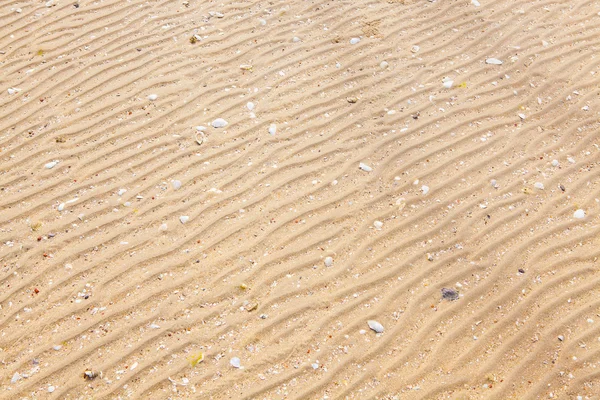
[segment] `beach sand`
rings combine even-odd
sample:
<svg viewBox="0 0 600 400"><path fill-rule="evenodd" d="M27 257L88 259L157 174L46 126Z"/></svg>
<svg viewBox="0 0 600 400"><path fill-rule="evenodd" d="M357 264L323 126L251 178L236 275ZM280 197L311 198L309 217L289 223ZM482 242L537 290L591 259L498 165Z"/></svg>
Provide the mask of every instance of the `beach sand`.
<svg viewBox="0 0 600 400"><path fill-rule="evenodd" d="M243 1L117 0L9 0L0 5L0 399L600 399L600 284L599 257L600 139L600 5L595 1L463 0Z"/></svg>

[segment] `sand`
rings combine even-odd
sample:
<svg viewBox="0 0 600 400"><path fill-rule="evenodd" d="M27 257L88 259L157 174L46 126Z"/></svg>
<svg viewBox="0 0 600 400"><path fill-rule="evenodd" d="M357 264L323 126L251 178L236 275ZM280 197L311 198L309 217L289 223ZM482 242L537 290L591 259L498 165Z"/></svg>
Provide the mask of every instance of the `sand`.
<svg viewBox="0 0 600 400"><path fill-rule="evenodd" d="M600 5L592 1L472 0L277 1L55 0L49 2L13 0L0 3L0 398L13 399L600 399L599 145ZM217 129L211 124L220 117L228 124Z"/></svg>

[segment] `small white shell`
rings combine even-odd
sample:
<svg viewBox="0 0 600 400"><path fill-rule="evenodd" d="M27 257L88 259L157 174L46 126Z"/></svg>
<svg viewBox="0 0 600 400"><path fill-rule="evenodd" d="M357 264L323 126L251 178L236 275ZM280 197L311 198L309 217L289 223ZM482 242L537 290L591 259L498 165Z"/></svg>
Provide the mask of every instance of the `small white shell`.
<svg viewBox="0 0 600 400"><path fill-rule="evenodd" d="M360 169L367 172L371 172L373 169L369 166L363 163L360 163L359 165L359 169Z"/></svg>
<svg viewBox="0 0 600 400"><path fill-rule="evenodd" d="M215 128L222 128L228 125L228 122L222 118L218 118L214 120L211 125Z"/></svg>
<svg viewBox="0 0 600 400"><path fill-rule="evenodd" d="M585 211L583 209L579 209L575 211L573 215L575 217L573 218L582 219L585 217Z"/></svg>
<svg viewBox="0 0 600 400"><path fill-rule="evenodd" d="M352 38L350 41L350 44L356 44L360 42L360 38L354 37L356 38Z"/></svg>
<svg viewBox="0 0 600 400"><path fill-rule="evenodd" d="M65 203L60 203L57 209L59 210L57 211L63 211L65 207Z"/></svg>
<svg viewBox="0 0 600 400"><path fill-rule="evenodd" d="M153 94L152 94L148 96L148 100L153 101L157 100L158 96L159 95Z"/></svg>
<svg viewBox="0 0 600 400"><path fill-rule="evenodd" d="M127 190L125 189L121 189L117 192L118 196L121 196L127 192Z"/></svg>
<svg viewBox="0 0 600 400"><path fill-rule="evenodd" d="M333 258L329 256L324 259L324 265L327 267L331 267L333 264Z"/></svg>
<svg viewBox="0 0 600 400"><path fill-rule="evenodd" d="M55 166L60 162L55 160L45 164L44 167L47 169L51 169L55 167Z"/></svg>
<svg viewBox="0 0 600 400"><path fill-rule="evenodd" d="M237 357L232 357L230 361L230 365L234 367L235 368L241 368L241 362L239 358Z"/></svg>
<svg viewBox="0 0 600 400"><path fill-rule="evenodd" d="M182 224L184 224L189 221L189 216L180 216L179 219Z"/></svg>
<svg viewBox="0 0 600 400"><path fill-rule="evenodd" d="M377 321L373 320L368 320L367 323L370 329L371 329L377 333L382 333L384 332L384 328L382 324Z"/></svg>
<svg viewBox="0 0 600 400"><path fill-rule="evenodd" d="M172 182L172 186L174 190L176 190L180 189L182 185L181 181L177 180L173 180Z"/></svg>
<svg viewBox="0 0 600 400"><path fill-rule="evenodd" d="M252 111L255 107L255 104L252 102L248 102L246 106L247 106L248 110Z"/></svg>
<svg viewBox="0 0 600 400"><path fill-rule="evenodd" d="M269 130L269 134L274 135L276 134L277 130L277 128L275 124L271 124L269 127L268 132Z"/></svg>
<svg viewBox="0 0 600 400"><path fill-rule="evenodd" d="M374 226L377 230L381 230L383 226L383 222L377 220L375 221L374 222Z"/></svg>
<svg viewBox="0 0 600 400"><path fill-rule="evenodd" d="M430 189L428 186L424 185L423 185L421 189L424 195L427 195Z"/></svg>
<svg viewBox="0 0 600 400"><path fill-rule="evenodd" d="M490 58L486 59L486 64L497 65L501 65L504 63L500 60L495 58Z"/></svg>

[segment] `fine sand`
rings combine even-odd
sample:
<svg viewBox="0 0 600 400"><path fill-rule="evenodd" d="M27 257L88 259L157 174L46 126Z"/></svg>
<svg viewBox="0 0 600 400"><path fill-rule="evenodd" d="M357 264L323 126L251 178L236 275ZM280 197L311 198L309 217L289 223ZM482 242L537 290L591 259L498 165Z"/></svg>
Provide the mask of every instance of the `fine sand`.
<svg viewBox="0 0 600 400"><path fill-rule="evenodd" d="M600 118L600 4L590 0L273 0L202 1L198 0L7 0L0 3L0 399L600 399ZM382 324L383 334L370 329L369 319ZM210 126L219 117L228 123L222 128Z"/></svg>

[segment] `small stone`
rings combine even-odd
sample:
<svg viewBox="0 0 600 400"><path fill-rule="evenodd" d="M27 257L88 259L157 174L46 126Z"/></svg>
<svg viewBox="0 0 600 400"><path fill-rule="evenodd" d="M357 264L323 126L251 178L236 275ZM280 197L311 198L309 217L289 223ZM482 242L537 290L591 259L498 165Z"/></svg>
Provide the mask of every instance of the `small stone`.
<svg viewBox="0 0 600 400"><path fill-rule="evenodd" d="M430 189L428 186L424 185L421 188L422 191L424 195L427 195L429 193Z"/></svg>
<svg viewBox="0 0 600 400"><path fill-rule="evenodd" d="M153 101L157 100L158 96L157 94L152 94L148 96L148 100Z"/></svg>
<svg viewBox="0 0 600 400"><path fill-rule="evenodd" d="M360 42L360 38L355 38L357 37L353 38L350 40L350 44L354 45L355 44L356 44Z"/></svg>
<svg viewBox="0 0 600 400"><path fill-rule="evenodd" d="M55 351L59 351L62 347L62 345L54 345L53 348Z"/></svg>
<svg viewBox="0 0 600 400"><path fill-rule="evenodd" d="M579 209L575 211L573 215L575 217L573 218L582 219L585 217L585 211L583 209Z"/></svg>
<svg viewBox="0 0 600 400"><path fill-rule="evenodd" d="M433 255L431 253L427 253L427 257L428 261L433 261L434 259Z"/></svg>
<svg viewBox="0 0 600 400"><path fill-rule="evenodd" d="M371 329L377 333L382 333L384 332L384 328L382 324L377 321L373 320L368 320L367 323L370 329Z"/></svg>
<svg viewBox="0 0 600 400"><path fill-rule="evenodd" d="M418 45L413 45L411 48L411 52L414 53L415 53L419 52L420 48Z"/></svg>
<svg viewBox="0 0 600 400"><path fill-rule="evenodd" d="M525 114L521 113L518 114L518 115L521 120L525 120L526 118Z"/></svg>
<svg viewBox="0 0 600 400"><path fill-rule="evenodd" d="M188 222L189 220L189 216L180 216L179 219L182 224L184 224Z"/></svg>
<svg viewBox="0 0 600 400"><path fill-rule="evenodd" d="M259 19L259 21L260 25L265 26L267 23L268 22L264 19Z"/></svg>
<svg viewBox="0 0 600 400"><path fill-rule="evenodd" d="M383 222L379 221L375 221L374 223L374 227L378 230L381 230L383 226Z"/></svg>
<svg viewBox="0 0 600 400"><path fill-rule="evenodd" d="M577 162L576 161L574 158L570 157L567 158L567 159L569 163L573 164Z"/></svg>
<svg viewBox="0 0 600 400"><path fill-rule="evenodd" d="M555 159L555 161L554 159L551 163L551 165L554 167L558 167L559 165L559 161Z"/></svg>
<svg viewBox="0 0 600 400"><path fill-rule="evenodd" d="M447 77L443 79L443 84L444 88L449 89L453 86L453 80Z"/></svg>
<svg viewBox="0 0 600 400"><path fill-rule="evenodd" d="M333 258L329 256L324 259L324 265L327 267L331 267L333 264Z"/></svg>
<svg viewBox="0 0 600 400"><path fill-rule="evenodd" d="M358 168L366 172L372 172L373 169L369 166L363 163L360 163Z"/></svg>
<svg viewBox="0 0 600 400"><path fill-rule="evenodd" d="M232 357L230 361L230 365L234 367L235 368L242 368L241 366L241 362L239 358L237 357Z"/></svg>
<svg viewBox="0 0 600 400"><path fill-rule="evenodd" d="M490 182L493 188L498 189L499 187L499 186L496 180L494 179L493 178Z"/></svg>
<svg viewBox="0 0 600 400"><path fill-rule="evenodd" d="M198 132L202 132L206 130L207 128L204 126L196 126L195 128Z"/></svg>
<svg viewBox="0 0 600 400"><path fill-rule="evenodd" d="M559 335L558 338L558 340L562 342L563 340L564 342L564 336L563 335Z"/></svg>
<svg viewBox="0 0 600 400"><path fill-rule="evenodd" d="M55 166L60 162L55 160L45 164L44 167L47 169L51 169L55 167Z"/></svg>
<svg viewBox="0 0 600 400"><path fill-rule="evenodd" d="M504 63L500 60L495 58L489 58L485 60L486 64L495 65L501 65Z"/></svg>
<svg viewBox="0 0 600 400"><path fill-rule="evenodd" d="M47 390L48 390L49 393L53 393L55 390L55 386L51 386L53 385L49 386Z"/></svg>
<svg viewBox="0 0 600 400"><path fill-rule="evenodd" d="M352 104L357 103L358 99L357 97L348 97L347 100L347 102Z"/></svg>
<svg viewBox="0 0 600 400"><path fill-rule="evenodd" d="M172 186L174 190L176 190L180 189L182 185L181 181L177 180L173 180L172 182Z"/></svg>
<svg viewBox="0 0 600 400"><path fill-rule="evenodd" d="M15 372L11 379L11 383L13 384L17 382L21 379L21 375L17 372Z"/></svg>
<svg viewBox="0 0 600 400"><path fill-rule="evenodd" d="M299 37L293 37L292 40L292 42L296 43L301 41Z"/></svg>
<svg viewBox="0 0 600 400"><path fill-rule="evenodd" d="M380 64L380 68L384 69L388 68L389 65L388 62L384 61L383 60Z"/></svg>
<svg viewBox="0 0 600 400"><path fill-rule="evenodd" d="M255 107L255 104L252 102L248 102L246 106L247 106L248 110L252 111Z"/></svg>
<svg viewBox="0 0 600 400"><path fill-rule="evenodd" d="M117 192L118 196L121 196L127 192L127 190L125 189L121 189Z"/></svg>
<svg viewBox="0 0 600 400"><path fill-rule="evenodd" d="M471 2L475 7L479 7L480 5L480 4L478 0L471 0Z"/></svg>
<svg viewBox="0 0 600 400"><path fill-rule="evenodd" d="M544 190L544 187L543 183L539 182L535 182L534 185L535 188L540 190Z"/></svg>
<svg viewBox="0 0 600 400"><path fill-rule="evenodd" d="M268 130L269 134L274 135L276 134L277 130L277 128L275 124L272 124L270 125Z"/></svg>
<svg viewBox="0 0 600 400"><path fill-rule="evenodd" d="M222 118L216 118L212 123L213 128L222 128L228 125L228 122Z"/></svg>
<svg viewBox="0 0 600 400"><path fill-rule="evenodd" d="M57 211L63 211L65 207L65 203L60 203L57 209L59 210Z"/></svg>
<svg viewBox="0 0 600 400"><path fill-rule="evenodd" d="M526 273L525 272L525 270L521 268L517 270L519 271L518 272L522 274Z"/></svg>
<svg viewBox="0 0 600 400"><path fill-rule="evenodd" d="M160 231L167 231L168 227L166 223L163 223L159 228Z"/></svg>
<svg viewBox="0 0 600 400"><path fill-rule="evenodd" d="M460 297L459 296L458 292L454 289L450 288L442 288L441 291L442 295L442 299L452 301L456 300Z"/></svg>

